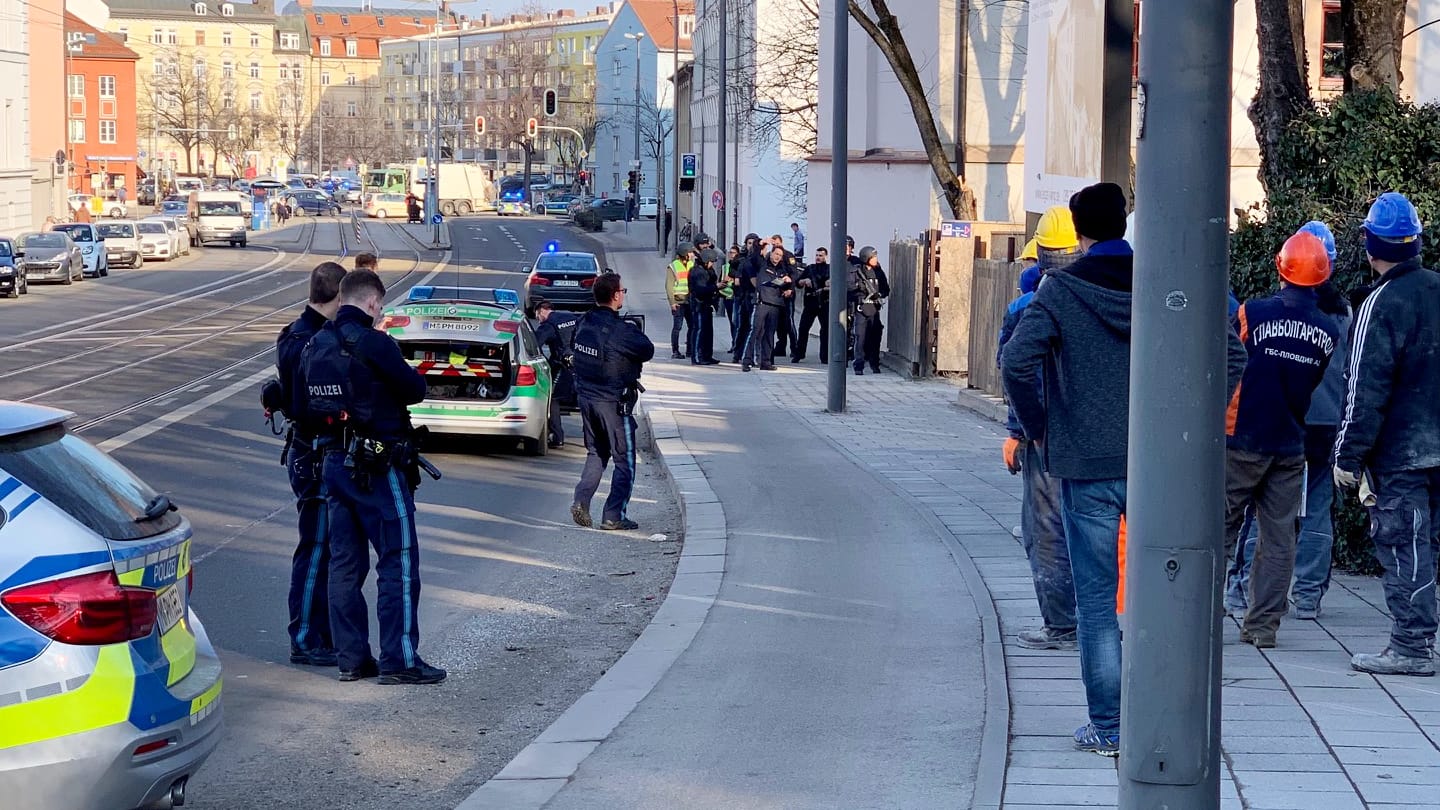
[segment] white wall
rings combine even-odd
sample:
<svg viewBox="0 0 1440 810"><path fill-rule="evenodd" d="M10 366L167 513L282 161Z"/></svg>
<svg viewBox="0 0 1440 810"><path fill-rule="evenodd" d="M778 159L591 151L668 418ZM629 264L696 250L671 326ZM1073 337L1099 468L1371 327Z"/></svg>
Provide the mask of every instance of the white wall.
<svg viewBox="0 0 1440 810"><path fill-rule="evenodd" d="M20 3L10 7L10 13L0 13L0 234L14 236L32 228L31 162L29 136L28 4Z"/></svg>

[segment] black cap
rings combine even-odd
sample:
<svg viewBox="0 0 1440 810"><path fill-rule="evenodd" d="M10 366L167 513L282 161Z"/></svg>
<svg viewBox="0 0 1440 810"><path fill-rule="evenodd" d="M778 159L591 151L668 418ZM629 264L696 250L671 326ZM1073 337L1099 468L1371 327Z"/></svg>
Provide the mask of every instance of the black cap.
<svg viewBox="0 0 1440 810"><path fill-rule="evenodd" d="M1126 230L1126 215L1127 201L1124 192L1118 184L1105 182L1085 187L1071 197L1069 206L1078 235L1100 242L1124 238Z"/></svg>
<svg viewBox="0 0 1440 810"><path fill-rule="evenodd" d="M855 246L855 242L852 236L847 235L845 241L846 245L852 248Z"/></svg>

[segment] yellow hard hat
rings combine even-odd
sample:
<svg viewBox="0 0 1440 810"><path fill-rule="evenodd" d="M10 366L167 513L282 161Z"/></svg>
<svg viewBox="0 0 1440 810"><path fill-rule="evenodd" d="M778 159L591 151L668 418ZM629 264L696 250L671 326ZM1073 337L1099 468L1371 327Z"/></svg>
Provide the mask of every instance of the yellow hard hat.
<svg viewBox="0 0 1440 810"><path fill-rule="evenodd" d="M1038 247L1036 239L1031 238L1026 244L1019 258L1023 261L1027 260L1032 261L1038 261Z"/></svg>
<svg viewBox="0 0 1440 810"><path fill-rule="evenodd" d="M1035 233L1035 240L1040 248L1053 249L1068 249L1078 246L1078 238L1071 214L1067 207L1055 206L1047 210L1040 219Z"/></svg>

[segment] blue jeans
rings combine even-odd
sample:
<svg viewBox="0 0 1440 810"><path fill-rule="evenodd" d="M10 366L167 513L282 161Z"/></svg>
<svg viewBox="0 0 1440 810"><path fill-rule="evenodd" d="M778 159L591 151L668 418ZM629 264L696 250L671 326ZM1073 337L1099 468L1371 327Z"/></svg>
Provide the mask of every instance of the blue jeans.
<svg viewBox="0 0 1440 810"><path fill-rule="evenodd" d="M1075 591L1061 508L1060 481L1044 471L1040 452L1034 442L1026 442L1022 468L1023 481L1021 527L1022 542L1029 562L1043 624L1055 634L1067 635L1073 633L1076 627Z"/></svg>
<svg viewBox="0 0 1440 810"><path fill-rule="evenodd" d="M1118 585L1118 538L1120 519L1126 508L1126 479L1061 480L1062 511L1076 599L1077 627L1082 679L1085 687L1090 720L1097 731L1108 734L1119 734L1121 687L1121 635L1116 610L1116 597Z"/></svg>
<svg viewBox="0 0 1440 810"><path fill-rule="evenodd" d="M1300 609L1318 609L1330 583L1334 540L1331 510L1334 498L1332 467L1327 463L1319 464L1313 459L1308 462L1305 509L1299 520L1300 529L1296 549L1291 600ZM1251 509L1247 513L1242 535L1244 541L1238 545L1228 573L1225 601L1227 608L1246 609L1250 567L1258 534L1258 526Z"/></svg>

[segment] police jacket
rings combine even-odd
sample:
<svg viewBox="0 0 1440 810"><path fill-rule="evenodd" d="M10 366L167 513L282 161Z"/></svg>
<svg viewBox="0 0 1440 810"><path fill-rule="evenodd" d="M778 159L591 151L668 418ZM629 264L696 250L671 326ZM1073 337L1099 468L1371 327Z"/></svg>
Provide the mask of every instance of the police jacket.
<svg viewBox="0 0 1440 810"><path fill-rule="evenodd" d="M282 330L277 340L277 375L280 383L287 416L293 421L302 438L313 437L313 426L307 424L301 418L305 411L305 393L302 386L296 385L301 373L301 358L304 349L311 339L327 322L327 317L308 305L301 316Z"/></svg>
<svg viewBox="0 0 1440 810"><path fill-rule="evenodd" d="M307 417L319 423L330 421L327 433L336 433L339 427L347 427L363 437L392 442L409 437L411 426L407 406L421 402L425 397L427 388L423 376L407 363L394 339L374 329L373 319L358 307L347 305L341 307L334 321L327 323L311 340L302 356L302 373L305 386ZM332 414L337 407L347 416L342 424L334 422Z"/></svg>
<svg viewBox="0 0 1440 810"><path fill-rule="evenodd" d="M1336 463L1340 468L1354 472L1362 468L1383 473L1440 467L1440 277L1413 259L1391 269L1374 284L1355 313L1351 334L1347 387L1336 442Z"/></svg>
<svg viewBox="0 0 1440 810"><path fill-rule="evenodd" d="M563 368L565 360L571 356L575 330L580 318L572 313L553 312L535 328L535 338L544 349L552 369Z"/></svg>
<svg viewBox="0 0 1440 810"><path fill-rule="evenodd" d="M817 303L828 299L828 293L825 289L825 284L830 280L830 266L828 262L818 262L805 267L798 279L810 281L810 285L804 288L805 300L809 303Z"/></svg>
<svg viewBox="0 0 1440 810"><path fill-rule="evenodd" d="M720 281L716 268L697 261L691 272L690 281L690 293L693 299L703 304L713 304L719 295Z"/></svg>
<svg viewBox="0 0 1440 810"><path fill-rule="evenodd" d="M890 293L887 276L880 266L870 267L861 264L856 257L849 265L848 290L852 302L857 304L868 303L878 306Z"/></svg>
<svg viewBox="0 0 1440 810"><path fill-rule="evenodd" d="M655 350L653 342L635 325L622 319L613 309L601 306L585 314L576 327L573 350L578 397L596 402L618 402L630 396L641 374L642 364L653 358Z"/></svg>
<svg viewBox="0 0 1440 810"><path fill-rule="evenodd" d="M760 303L784 307L788 302L783 292L793 289L793 278L790 265L782 260L781 264L773 264L766 260L756 279L756 286ZM792 281L785 281L785 277L791 277Z"/></svg>
<svg viewBox="0 0 1440 810"><path fill-rule="evenodd" d="M1227 447L1276 456L1299 456L1305 452L1305 419L1313 393L1323 378L1340 335L1333 319L1319 310L1315 290L1287 285L1274 297L1249 300L1237 309L1235 329L1247 351L1247 364L1239 384L1230 397L1226 419Z"/></svg>

